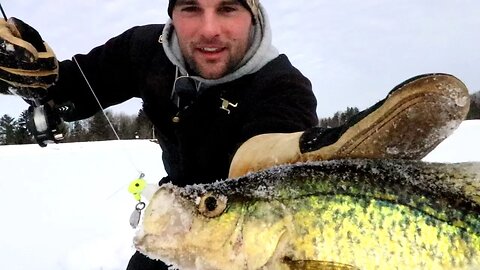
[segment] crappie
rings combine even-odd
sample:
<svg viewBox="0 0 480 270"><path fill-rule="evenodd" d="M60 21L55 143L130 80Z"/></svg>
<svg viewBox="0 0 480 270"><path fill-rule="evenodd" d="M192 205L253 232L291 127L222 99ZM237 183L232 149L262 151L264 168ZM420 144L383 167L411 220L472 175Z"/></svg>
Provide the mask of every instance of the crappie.
<svg viewBox="0 0 480 270"><path fill-rule="evenodd" d="M163 185L154 195L145 212L143 223L134 240L137 249L151 258L162 260L182 269L396 269L480 269L480 163L439 164L416 161L384 160L340 160L279 167L240 178L221 181L211 184L189 186L182 188L169 184Z"/></svg>

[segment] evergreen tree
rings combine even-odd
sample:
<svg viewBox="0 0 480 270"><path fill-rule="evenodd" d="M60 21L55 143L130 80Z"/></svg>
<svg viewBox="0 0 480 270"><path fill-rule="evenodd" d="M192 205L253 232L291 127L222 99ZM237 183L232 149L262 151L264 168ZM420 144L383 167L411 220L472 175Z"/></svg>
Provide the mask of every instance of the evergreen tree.
<svg viewBox="0 0 480 270"><path fill-rule="evenodd" d="M118 134L121 139L133 139L135 138L136 128L136 117L134 116L123 114L117 114L113 116L113 119L114 125Z"/></svg>
<svg viewBox="0 0 480 270"><path fill-rule="evenodd" d="M103 112L97 112L93 117L89 119L89 129L87 134L86 139L91 141L110 140L115 139L115 136ZM111 119L112 114L108 111L106 111L107 116Z"/></svg>
<svg viewBox="0 0 480 270"><path fill-rule="evenodd" d="M18 119L14 122L14 144L28 144L33 143L33 137L30 133L27 127L27 124L29 120L29 115L28 110L24 110L20 115Z"/></svg>
<svg viewBox="0 0 480 270"><path fill-rule="evenodd" d="M341 112L339 111L335 113L333 117L319 119L319 126L322 127L329 127L331 128L340 126L347 122L350 118L359 113L359 109L356 107L347 107L346 111Z"/></svg>
<svg viewBox="0 0 480 270"><path fill-rule="evenodd" d="M15 119L10 116L6 114L0 118L0 144L5 145L14 144L15 140Z"/></svg>
<svg viewBox="0 0 480 270"><path fill-rule="evenodd" d="M65 140L67 142L79 142L86 141L87 137L88 130L87 129L84 125L85 125L85 121L81 120L71 123L69 130L68 135Z"/></svg>
<svg viewBox="0 0 480 270"><path fill-rule="evenodd" d="M137 116L136 121L136 136L140 139L154 139L154 129L153 125L143 110L144 109L140 109Z"/></svg>
<svg viewBox="0 0 480 270"><path fill-rule="evenodd" d="M478 91L470 96L471 99L470 104L470 109L468 114L467 117L468 120L475 119L480 119L480 91Z"/></svg>

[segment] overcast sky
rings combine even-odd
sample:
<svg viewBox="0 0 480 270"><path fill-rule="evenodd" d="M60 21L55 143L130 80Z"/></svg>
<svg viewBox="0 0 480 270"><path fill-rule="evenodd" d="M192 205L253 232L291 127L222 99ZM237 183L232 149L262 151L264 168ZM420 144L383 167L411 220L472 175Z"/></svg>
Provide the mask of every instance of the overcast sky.
<svg viewBox="0 0 480 270"><path fill-rule="evenodd" d="M287 54L291 60L312 82L318 101L318 113L320 117L332 116L334 112L353 106L364 109L384 97L389 90L408 78L422 73L439 72L451 73L463 80L472 93L480 89L480 0L361 0L310 1L262 0L263 5L267 8L272 23L275 46L283 53ZM92 48L136 25L165 22L167 18L166 9L168 1L136 0L34 0L2 0L2 4L8 16L18 17L36 28L55 51L60 60L68 58L77 53L86 53ZM27 105L19 98L1 96L0 101L0 114L9 114L16 118ZM133 101L118 107L114 110L135 114L140 107L140 101Z"/></svg>

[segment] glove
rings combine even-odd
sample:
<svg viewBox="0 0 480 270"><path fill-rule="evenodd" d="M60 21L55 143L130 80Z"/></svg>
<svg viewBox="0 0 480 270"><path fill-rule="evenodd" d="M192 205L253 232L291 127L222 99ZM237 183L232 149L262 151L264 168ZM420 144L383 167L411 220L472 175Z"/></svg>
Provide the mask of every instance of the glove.
<svg viewBox="0 0 480 270"><path fill-rule="evenodd" d="M258 135L248 140L240 146L232 160L230 167L229 178L239 177L249 172L254 172L278 165L302 162L352 158L383 159L400 159L419 160L424 157L455 130L465 118L469 110L469 93L467 88L459 79L447 74L426 74L409 79L393 89L385 99L354 116L343 125L335 128L327 128L313 127L303 132L289 133L275 133Z"/></svg>
<svg viewBox="0 0 480 270"><path fill-rule="evenodd" d="M30 26L18 19L11 17L8 21L0 20L0 94L13 94L18 95L27 100L39 99L46 95L47 91L46 89L55 83L58 77L58 62L52 50L42 39L38 32Z"/></svg>

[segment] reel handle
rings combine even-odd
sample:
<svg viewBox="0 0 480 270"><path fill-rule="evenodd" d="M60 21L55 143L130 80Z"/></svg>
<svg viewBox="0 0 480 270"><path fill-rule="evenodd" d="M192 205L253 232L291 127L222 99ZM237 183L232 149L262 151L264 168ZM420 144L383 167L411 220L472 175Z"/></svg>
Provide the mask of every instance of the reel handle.
<svg viewBox="0 0 480 270"><path fill-rule="evenodd" d="M59 107L52 108L49 104L45 104L41 105L36 104L30 106L28 110L28 119L27 127L30 132L34 137L36 141L41 147L45 147L51 143L58 143L64 139L64 135L60 129L60 127L63 122L61 116L68 113L74 107L67 104Z"/></svg>

